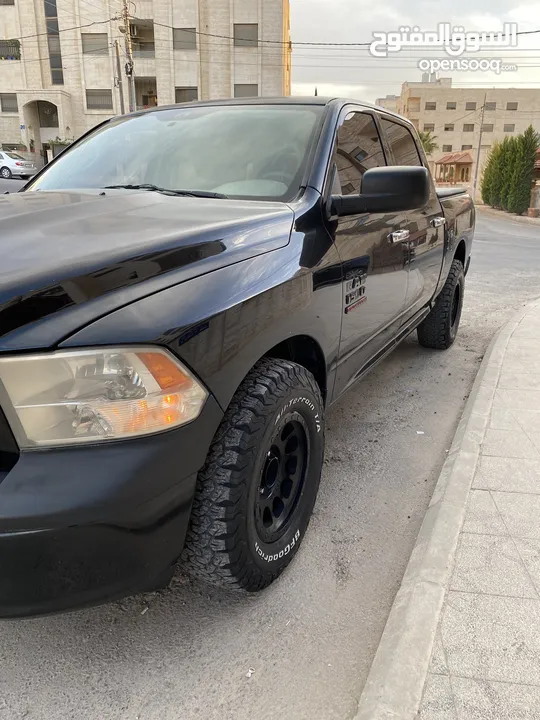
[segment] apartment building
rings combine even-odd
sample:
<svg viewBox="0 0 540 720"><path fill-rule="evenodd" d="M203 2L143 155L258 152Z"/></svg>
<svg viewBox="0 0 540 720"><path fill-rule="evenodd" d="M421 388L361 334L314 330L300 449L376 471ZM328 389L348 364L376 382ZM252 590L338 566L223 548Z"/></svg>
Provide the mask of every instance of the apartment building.
<svg viewBox="0 0 540 720"><path fill-rule="evenodd" d="M435 137L438 147L429 158L429 163L438 181L465 183L470 189L474 181L478 148L480 141L479 177L493 143L522 132L531 124L540 132L540 88L491 88L453 87L451 78L431 79L425 76L422 82L404 82L397 104L397 112L409 118L419 130L428 131Z"/></svg>
<svg viewBox="0 0 540 720"><path fill-rule="evenodd" d="M129 110L128 83L125 74L127 55L121 0L0 0L0 147L7 149L23 145L35 152L51 152L51 141L57 138L64 140L76 138L103 120L121 112L121 93L125 108ZM129 32L133 50L136 104L140 108L195 100L234 97L290 95L291 63L289 0L139 0L129 3ZM118 63L122 82L119 87Z"/></svg>
<svg viewBox="0 0 540 720"><path fill-rule="evenodd" d="M382 107L392 112L398 112L400 96L396 95L387 95L383 98L378 98L375 100L375 104L380 107Z"/></svg>

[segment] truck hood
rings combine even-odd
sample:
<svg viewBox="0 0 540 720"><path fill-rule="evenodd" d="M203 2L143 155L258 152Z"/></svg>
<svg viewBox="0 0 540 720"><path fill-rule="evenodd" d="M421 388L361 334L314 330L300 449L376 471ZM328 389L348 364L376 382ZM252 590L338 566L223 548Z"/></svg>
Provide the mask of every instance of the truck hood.
<svg viewBox="0 0 540 720"><path fill-rule="evenodd" d="M0 196L0 351L51 346L89 322L119 307L187 279L286 245L289 241L294 215L290 207L282 203L168 196L154 192L118 190L83 190L60 192L28 192Z"/></svg>

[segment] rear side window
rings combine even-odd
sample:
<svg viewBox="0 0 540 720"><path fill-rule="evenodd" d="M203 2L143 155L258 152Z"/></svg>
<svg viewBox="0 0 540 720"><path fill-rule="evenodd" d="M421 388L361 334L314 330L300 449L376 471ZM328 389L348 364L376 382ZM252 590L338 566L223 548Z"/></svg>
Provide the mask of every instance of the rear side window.
<svg viewBox="0 0 540 720"><path fill-rule="evenodd" d="M400 166L422 166L423 164L421 160L412 134L407 127L393 122L386 119L382 119L383 128L394 155L394 164Z"/></svg>
<svg viewBox="0 0 540 720"><path fill-rule="evenodd" d="M386 165L385 158L376 125L371 115L360 112L351 112L346 117L338 131L335 161L342 195L359 194L363 174L368 169Z"/></svg>

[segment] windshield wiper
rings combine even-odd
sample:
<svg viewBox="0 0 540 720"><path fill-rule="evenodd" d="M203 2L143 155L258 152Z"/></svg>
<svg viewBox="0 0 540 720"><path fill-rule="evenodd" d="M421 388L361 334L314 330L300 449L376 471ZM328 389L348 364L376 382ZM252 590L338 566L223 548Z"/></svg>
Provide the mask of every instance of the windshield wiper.
<svg viewBox="0 0 540 720"><path fill-rule="evenodd" d="M176 190L164 188L151 184L121 184L107 186L103 189L120 189L153 191L176 196L186 196L207 198L229 199L227 195L219 193L199 190Z"/></svg>

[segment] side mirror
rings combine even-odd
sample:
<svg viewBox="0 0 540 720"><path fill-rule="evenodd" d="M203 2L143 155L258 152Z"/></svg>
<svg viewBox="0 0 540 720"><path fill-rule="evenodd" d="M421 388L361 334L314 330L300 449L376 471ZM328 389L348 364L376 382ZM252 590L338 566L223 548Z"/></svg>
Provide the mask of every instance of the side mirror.
<svg viewBox="0 0 540 720"><path fill-rule="evenodd" d="M390 166L368 169L363 176L360 195L332 195L332 205L333 213L342 216L376 212L399 212L423 208L429 200L430 192L430 181L428 169L421 166Z"/></svg>

